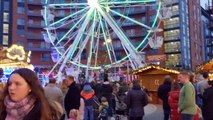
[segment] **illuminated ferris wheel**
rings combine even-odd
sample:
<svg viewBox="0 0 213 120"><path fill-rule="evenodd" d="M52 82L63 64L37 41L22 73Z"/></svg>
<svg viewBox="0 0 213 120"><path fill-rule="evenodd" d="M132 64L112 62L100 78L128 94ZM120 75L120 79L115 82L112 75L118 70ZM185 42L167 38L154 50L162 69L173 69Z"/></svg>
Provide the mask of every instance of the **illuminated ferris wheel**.
<svg viewBox="0 0 213 120"><path fill-rule="evenodd" d="M57 52L60 56L60 58L57 62L53 69L58 65L60 65L59 72L63 70L67 63L71 63L77 66L89 69L100 69L103 65L106 67L111 67L122 62L127 59L129 60L134 70L144 65L144 59L141 55L141 51L150 43L150 45L155 46L152 38L155 36L153 33L158 31L158 17L163 18L161 11L163 2L160 0L71 0L65 3L59 2L55 0L45 0L45 5L42 14L44 18L46 27L44 29L48 32L44 34L43 33L45 41L51 43ZM146 10L147 6L155 8L155 12L152 23L148 24L140 18L134 17L130 14L138 12L139 11ZM139 42L135 42L132 38L136 35L141 35L139 34L143 34L143 38ZM135 25L140 27L140 30L130 30L126 29L130 25ZM116 56L117 50L122 54L120 58ZM62 10L65 15L61 16L57 14ZM156 45L162 44L162 38L158 38L160 42ZM86 58L82 57L82 54L86 54Z"/></svg>

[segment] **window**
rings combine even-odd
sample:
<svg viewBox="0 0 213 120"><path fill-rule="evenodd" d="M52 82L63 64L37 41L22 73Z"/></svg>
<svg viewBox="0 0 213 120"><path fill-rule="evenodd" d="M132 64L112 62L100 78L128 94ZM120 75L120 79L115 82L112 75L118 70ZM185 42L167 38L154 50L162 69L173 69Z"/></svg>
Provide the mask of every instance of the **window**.
<svg viewBox="0 0 213 120"><path fill-rule="evenodd" d="M24 46L24 42L22 41L18 41L17 44L21 46Z"/></svg>
<svg viewBox="0 0 213 120"><path fill-rule="evenodd" d="M24 0L18 0L19 3L24 3Z"/></svg>
<svg viewBox="0 0 213 120"><path fill-rule="evenodd" d="M24 7L18 7L17 9L17 13L22 14L24 14Z"/></svg>
<svg viewBox="0 0 213 120"><path fill-rule="evenodd" d="M60 10L59 13L60 16L65 16L65 11L64 10Z"/></svg>
<svg viewBox="0 0 213 120"><path fill-rule="evenodd" d="M29 18L29 23L31 26L34 22L34 20L30 19Z"/></svg>
<svg viewBox="0 0 213 120"><path fill-rule="evenodd" d="M165 52L179 52L180 50L180 42L169 42L171 43L166 43L164 44L165 50Z"/></svg>
<svg viewBox="0 0 213 120"><path fill-rule="evenodd" d="M7 35L3 35L3 45L8 45L8 36Z"/></svg>
<svg viewBox="0 0 213 120"><path fill-rule="evenodd" d="M180 54L169 54L168 56L168 60L164 63L166 63L166 66L173 66L180 65L180 57L181 59Z"/></svg>
<svg viewBox="0 0 213 120"><path fill-rule="evenodd" d="M150 6L150 10L157 10L156 4L151 4Z"/></svg>
<svg viewBox="0 0 213 120"><path fill-rule="evenodd" d="M122 57L120 52L116 52L115 55L116 55L116 59L118 60L122 59L120 58Z"/></svg>
<svg viewBox="0 0 213 120"><path fill-rule="evenodd" d="M157 54L158 53L158 49L151 49L150 53L151 51L151 54Z"/></svg>
<svg viewBox="0 0 213 120"><path fill-rule="evenodd" d="M113 41L113 47L116 48L121 48L121 46L122 46L120 41Z"/></svg>
<svg viewBox="0 0 213 120"><path fill-rule="evenodd" d="M28 42L28 47L30 47L28 48L33 47L33 43L32 42Z"/></svg>
<svg viewBox="0 0 213 120"><path fill-rule="evenodd" d="M9 24L8 26L8 24L3 24L3 33L8 33Z"/></svg>
<svg viewBox="0 0 213 120"><path fill-rule="evenodd" d="M5 22L9 22L9 13L4 12L3 17L4 17L3 21Z"/></svg>
<svg viewBox="0 0 213 120"><path fill-rule="evenodd" d="M17 25L24 25L25 24L25 20L23 18L19 18L18 20L17 18Z"/></svg>
<svg viewBox="0 0 213 120"><path fill-rule="evenodd" d="M85 60L87 57L86 53L86 49L85 48L82 52L81 57L81 59Z"/></svg>
<svg viewBox="0 0 213 120"><path fill-rule="evenodd" d="M142 17L141 20L142 23L146 24L146 17Z"/></svg>
<svg viewBox="0 0 213 120"><path fill-rule="evenodd" d="M17 36L24 36L25 34L24 35L25 31L24 33L24 27L21 26L17 26Z"/></svg>
<svg viewBox="0 0 213 120"><path fill-rule="evenodd" d="M51 59L51 55L48 53L43 53L41 56L41 61L50 61Z"/></svg>
<svg viewBox="0 0 213 120"><path fill-rule="evenodd" d="M9 2L8 1L4 1L4 11L9 11Z"/></svg>

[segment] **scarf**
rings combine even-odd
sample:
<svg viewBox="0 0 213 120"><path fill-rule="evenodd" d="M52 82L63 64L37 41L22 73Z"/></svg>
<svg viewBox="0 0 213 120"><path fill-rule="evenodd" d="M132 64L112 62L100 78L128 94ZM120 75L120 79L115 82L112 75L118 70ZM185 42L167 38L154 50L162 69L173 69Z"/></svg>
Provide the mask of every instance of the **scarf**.
<svg viewBox="0 0 213 120"><path fill-rule="evenodd" d="M28 96L21 100L22 101L17 102L13 102L9 97L10 96L6 96L6 99L5 97L4 103L6 107L7 115L6 120L8 119L9 120L22 120L30 111L33 107L36 100L33 96L32 98L32 95L28 95Z"/></svg>

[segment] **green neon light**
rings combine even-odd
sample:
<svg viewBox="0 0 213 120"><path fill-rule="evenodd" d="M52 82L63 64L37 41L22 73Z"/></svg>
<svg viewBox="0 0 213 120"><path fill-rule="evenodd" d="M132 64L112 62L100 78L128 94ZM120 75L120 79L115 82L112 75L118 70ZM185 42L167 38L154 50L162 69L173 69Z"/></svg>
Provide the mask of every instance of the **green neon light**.
<svg viewBox="0 0 213 120"><path fill-rule="evenodd" d="M66 38L67 35L80 23L83 19L84 17L85 19L86 14L84 14L81 19L76 22L78 23L76 23L70 28L68 32L66 32L64 36L57 42L56 46L65 38Z"/></svg>
<svg viewBox="0 0 213 120"><path fill-rule="evenodd" d="M67 19L74 16L75 15L80 13L89 8L90 7L86 7L86 8L80 10L76 12L65 17L49 25L50 26L56 25L57 24L65 20L66 19Z"/></svg>

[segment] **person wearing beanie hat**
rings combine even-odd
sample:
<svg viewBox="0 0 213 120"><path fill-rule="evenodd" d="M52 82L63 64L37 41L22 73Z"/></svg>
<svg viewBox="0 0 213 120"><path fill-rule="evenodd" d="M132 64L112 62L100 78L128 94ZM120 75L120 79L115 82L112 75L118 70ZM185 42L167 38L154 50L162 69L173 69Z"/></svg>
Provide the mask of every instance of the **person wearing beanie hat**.
<svg viewBox="0 0 213 120"><path fill-rule="evenodd" d="M90 87L90 83L85 83L82 92L81 90L81 95L84 100L85 105L84 112L84 119L86 120L91 119L89 120L94 120L93 105L93 101L94 103L93 98L95 93L91 86Z"/></svg>

